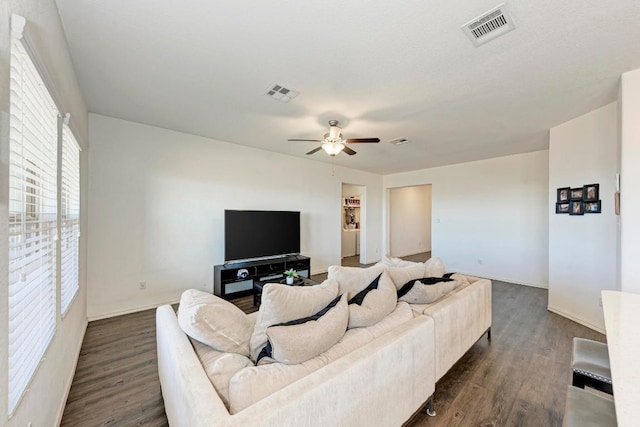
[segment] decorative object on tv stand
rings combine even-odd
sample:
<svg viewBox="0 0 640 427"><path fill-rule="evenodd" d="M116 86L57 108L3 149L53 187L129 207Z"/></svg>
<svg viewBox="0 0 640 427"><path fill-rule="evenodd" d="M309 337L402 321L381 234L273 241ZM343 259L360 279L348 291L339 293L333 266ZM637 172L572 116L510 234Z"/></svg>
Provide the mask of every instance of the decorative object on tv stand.
<svg viewBox="0 0 640 427"><path fill-rule="evenodd" d="M284 274L286 278L286 283L287 285L291 285L294 283L294 279L298 277L297 271L293 269L289 269L289 270L284 271L283 275Z"/></svg>
<svg viewBox="0 0 640 427"><path fill-rule="evenodd" d="M567 187L557 188L556 214L582 215L586 214L601 213L601 201L599 198L599 184L589 184L582 187L571 188Z"/></svg>

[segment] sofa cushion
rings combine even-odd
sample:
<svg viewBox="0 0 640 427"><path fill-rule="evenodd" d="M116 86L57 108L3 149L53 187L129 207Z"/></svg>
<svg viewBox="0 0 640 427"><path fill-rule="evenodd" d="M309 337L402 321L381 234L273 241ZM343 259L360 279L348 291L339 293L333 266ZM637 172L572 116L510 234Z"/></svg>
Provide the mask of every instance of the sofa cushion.
<svg viewBox="0 0 640 427"><path fill-rule="evenodd" d="M344 335L347 329L349 314L346 296L343 295L335 298L330 304L317 313L311 316L268 327L266 333L269 341L258 357L258 363L263 356L271 357L278 362L288 364L296 364L304 362L326 351L337 343Z"/></svg>
<svg viewBox="0 0 640 427"><path fill-rule="evenodd" d="M454 290L460 283L454 279L438 277L439 278L432 277L409 282L398 291L398 300L405 301L411 304L427 304L432 303L440 299Z"/></svg>
<svg viewBox="0 0 640 427"><path fill-rule="evenodd" d="M242 369L254 365L249 358L236 353L227 353L218 351L194 339L190 340L198 357L209 379L228 410L230 408L229 401L229 385L231 377L237 372Z"/></svg>
<svg viewBox="0 0 640 427"><path fill-rule="evenodd" d="M397 302L396 289L387 272L385 266L377 265L369 268L330 266L328 272L328 277L337 281L341 293L345 294L350 301L367 288L372 287L362 299L358 298L349 304L349 328L364 327L375 324L394 310ZM377 279L377 286L373 286Z"/></svg>
<svg viewBox="0 0 640 427"><path fill-rule="evenodd" d="M446 270L443 261L438 257L432 257L424 263L425 271L423 277L441 277L445 274Z"/></svg>
<svg viewBox="0 0 640 427"><path fill-rule="evenodd" d="M325 307L338 296L338 282L329 279L319 285L311 286L291 286L279 284L265 284L263 288L260 310L259 310L250 343L251 359L255 361L261 351L267 343L266 329L270 326L313 315Z"/></svg>
<svg viewBox="0 0 640 427"><path fill-rule="evenodd" d="M184 291L181 297L178 313L178 322L183 331L189 336L219 351L237 353L245 356L249 355L249 343L252 331L251 327L252 323L240 309L231 303L213 295L194 289Z"/></svg>

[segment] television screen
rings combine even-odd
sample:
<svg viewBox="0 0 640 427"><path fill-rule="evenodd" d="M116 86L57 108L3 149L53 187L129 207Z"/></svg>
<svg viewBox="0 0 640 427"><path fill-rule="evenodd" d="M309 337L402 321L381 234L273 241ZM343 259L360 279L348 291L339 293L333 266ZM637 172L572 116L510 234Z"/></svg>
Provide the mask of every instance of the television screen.
<svg viewBox="0 0 640 427"><path fill-rule="evenodd" d="M284 211L253 211L225 210L225 261L229 261L273 256L289 254L296 254L300 252L300 212Z"/></svg>

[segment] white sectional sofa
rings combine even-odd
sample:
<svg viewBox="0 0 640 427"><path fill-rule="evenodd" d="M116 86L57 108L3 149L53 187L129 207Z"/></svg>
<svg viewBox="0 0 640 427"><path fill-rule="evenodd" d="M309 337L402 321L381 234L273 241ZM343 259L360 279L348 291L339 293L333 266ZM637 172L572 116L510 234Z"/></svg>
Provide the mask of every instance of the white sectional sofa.
<svg viewBox="0 0 640 427"><path fill-rule="evenodd" d="M469 281L433 304L411 304L398 302L393 312L373 326L350 329L337 344L322 354L301 364L287 365L279 363L256 366L251 362L222 380L212 375L212 366L225 355L191 339L184 333L171 306L160 306L157 311L157 337L159 374L167 417L171 426L358 426L363 425L400 426L433 397L436 383L455 363L491 327L491 284L490 280L468 277ZM255 322L255 314L247 318Z"/></svg>
<svg viewBox="0 0 640 427"><path fill-rule="evenodd" d="M486 333L487 339L491 338L492 311L491 300L491 281L470 276L466 276L469 282L435 303L425 305L411 304L413 311L433 318L435 327L435 377L438 382L449 370L469 349L476 341Z"/></svg>

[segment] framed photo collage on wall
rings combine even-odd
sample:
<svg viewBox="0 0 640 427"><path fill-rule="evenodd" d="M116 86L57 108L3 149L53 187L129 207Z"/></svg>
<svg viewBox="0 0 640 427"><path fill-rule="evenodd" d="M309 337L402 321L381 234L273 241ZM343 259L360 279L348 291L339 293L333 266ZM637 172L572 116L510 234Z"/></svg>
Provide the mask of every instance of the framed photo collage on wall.
<svg viewBox="0 0 640 427"><path fill-rule="evenodd" d="M582 215L587 214L601 213L601 201L599 197L599 184L589 184L582 187L573 188L569 187L561 188L557 188L556 214Z"/></svg>

